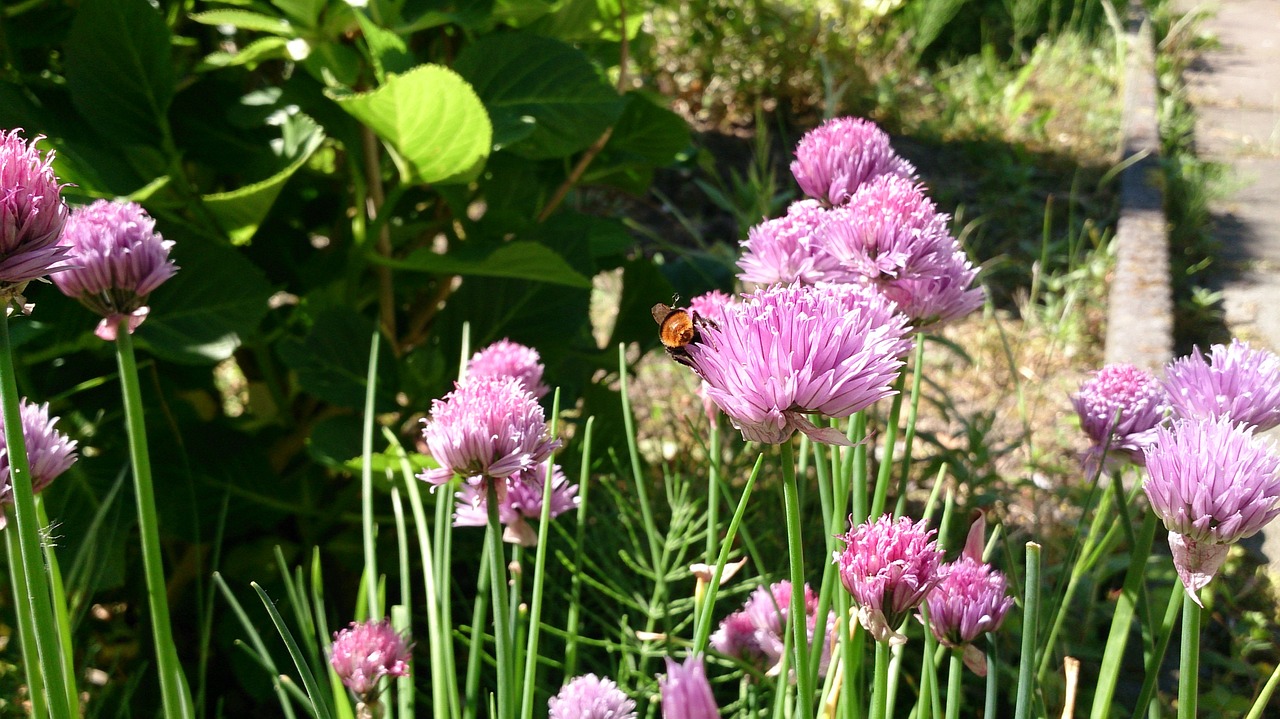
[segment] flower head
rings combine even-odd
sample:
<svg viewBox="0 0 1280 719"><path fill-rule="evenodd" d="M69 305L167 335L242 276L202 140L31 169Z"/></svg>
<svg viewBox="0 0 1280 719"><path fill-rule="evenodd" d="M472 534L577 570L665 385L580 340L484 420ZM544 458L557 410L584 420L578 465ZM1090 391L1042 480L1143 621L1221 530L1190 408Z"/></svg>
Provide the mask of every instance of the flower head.
<svg viewBox="0 0 1280 719"><path fill-rule="evenodd" d="M468 377L494 377L511 376L521 379L522 386L539 400L548 393L549 389L542 381L545 368L536 349L504 339L490 345L474 354L468 363L467 370Z"/></svg>
<svg viewBox="0 0 1280 719"><path fill-rule="evenodd" d="M1145 450L1149 477L1143 486L1154 513L1162 519L1168 531L1175 567L1189 594L1199 603L1196 593L1214 577L1232 543L1255 534L1280 513L1280 459L1272 445L1254 437L1252 428L1223 417L1213 419L1176 420L1172 427L1158 427L1156 441Z"/></svg>
<svg viewBox="0 0 1280 719"><path fill-rule="evenodd" d="M822 442L848 443L839 432L818 429L803 415L816 412L829 417L847 417L894 393L890 386L903 364L901 357L909 350L906 318L894 311L892 304L871 292L853 286L778 286L760 289L727 307L719 322L700 328L701 339L685 347L693 370L707 382L706 394L727 414L746 439L766 443L784 443L797 429Z"/></svg>
<svg viewBox="0 0 1280 719"><path fill-rule="evenodd" d="M165 240L154 229L155 221L136 203L99 200L87 206L78 207L71 213L60 241L76 267L53 276L53 281L64 294L77 300L103 318L96 331L97 336L110 342L115 339L122 320L127 320L127 331L131 333L142 323L149 311L146 305L149 294L175 274L178 268L168 257L174 242Z"/></svg>
<svg viewBox="0 0 1280 719"><path fill-rule="evenodd" d="M785 630L789 615L792 596L792 584L785 580L753 591L740 610L725 618L710 639L711 644L718 652L764 666L768 670L776 670L783 654L786 639ZM819 672L825 673L830 657L830 644L829 629L835 625L835 614L830 612L820 627L817 614L819 598L807 584L804 588L805 598L806 624L810 646L818 637L823 643Z"/></svg>
<svg viewBox="0 0 1280 719"><path fill-rule="evenodd" d="M434 400L430 416L424 420L423 437L431 456L441 465L440 469L426 471L418 477L434 484L444 484L456 474L468 478L486 478L504 481L512 475L534 467L545 461L560 443L550 437L542 408L517 377L474 378L455 384L455 389L442 400Z"/></svg>
<svg viewBox="0 0 1280 719"><path fill-rule="evenodd" d="M659 679L661 698L661 719L719 719L720 715L705 670L705 665L700 655L689 655L683 664L678 664L670 658L666 658L666 676Z"/></svg>
<svg viewBox="0 0 1280 719"><path fill-rule="evenodd" d="M945 574L941 568L942 555L933 537L935 530L926 530L924 522L915 523L909 517L901 517L895 521L886 515L873 522L867 521L839 537L847 546L833 555L842 582L859 606L859 620L876 640L900 643L906 640L897 630L909 613L919 605Z"/></svg>
<svg viewBox="0 0 1280 719"><path fill-rule="evenodd" d="M722 315L726 307L736 301L735 297L718 290L713 290L691 299L689 303L689 310L700 317L707 318L717 322Z"/></svg>
<svg viewBox="0 0 1280 719"><path fill-rule="evenodd" d="M1246 423L1262 431L1280 425L1280 357L1264 349L1251 349L1248 343L1234 339L1229 346L1212 345L1207 360L1197 347L1190 356L1176 360L1167 367L1165 385L1177 416L1188 418L1225 416L1236 422Z"/></svg>
<svg viewBox="0 0 1280 719"><path fill-rule="evenodd" d="M749 230L747 239L742 242L743 255L738 261L742 271L738 276L744 281L764 285L793 283L814 284L825 279L826 273L836 269L835 260L820 247L814 235L829 213L815 199L791 203L785 216L764 221Z"/></svg>
<svg viewBox="0 0 1280 719"><path fill-rule="evenodd" d="M506 490L498 506L499 521L505 526L504 540L524 546L536 545L537 536L525 519L537 519L541 516L547 464L545 463L513 475L506 480ZM489 522L486 495L482 484L467 482L455 495L457 501L454 518L454 526L484 526ZM577 485L570 484L558 464L553 467L549 517L553 519L563 513L578 506Z"/></svg>
<svg viewBox="0 0 1280 719"><path fill-rule="evenodd" d="M549 719L636 719L636 706L634 701L630 698L609 678L600 678L592 673L576 677L564 685L556 696L552 697L548 702Z"/></svg>
<svg viewBox="0 0 1280 719"><path fill-rule="evenodd" d="M826 279L836 282L871 284L884 292L917 327L939 325L973 311L982 304L984 296L981 287L972 287L977 272L948 228L949 218L938 210L919 184L899 176L888 175L875 178L860 188L844 207L830 211L814 237L818 245L838 263L838 268L827 271Z"/></svg>
<svg viewBox="0 0 1280 719"><path fill-rule="evenodd" d="M1168 395L1159 380L1148 372L1130 364L1112 364L1105 366L1081 385L1079 392L1072 397L1072 402L1080 420L1082 430L1091 441L1090 462L1100 460L1103 452L1113 452L1140 465L1144 459L1143 450L1155 441L1155 428L1164 420L1169 404Z"/></svg>
<svg viewBox="0 0 1280 719"><path fill-rule="evenodd" d="M860 118L842 117L830 120L804 135L796 149L796 158L791 164L791 170L801 188L808 196L836 206L843 204L865 183L880 175L894 175L913 180L916 175L915 167L896 154L891 147L888 135L874 123Z"/></svg>
<svg viewBox="0 0 1280 719"><path fill-rule="evenodd" d="M27 282L64 269L66 249L56 244L69 214L61 196L61 188L52 169L53 151L42 158L35 145L41 137L26 143L17 129L9 132L0 131L0 305L18 301Z"/></svg>
<svg viewBox="0 0 1280 719"><path fill-rule="evenodd" d="M961 647L969 644L981 635L998 629L1015 600L1007 594L1007 581L1004 575L982 560L985 531L984 520L980 512L972 525L966 545L960 557L954 562L945 566L945 576L926 597L931 631L941 644L951 647ZM985 663L974 662L980 673L985 676Z"/></svg>
<svg viewBox="0 0 1280 719"><path fill-rule="evenodd" d="M335 632L330 649L330 663L344 685L364 700L376 692L379 680L383 677L400 677L408 675L411 658L411 650L404 638L393 629L387 620L380 621L352 622L348 628Z"/></svg>
<svg viewBox="0 0 1280 719"><path fill-rule="evenodd" d="M23 438L29 467L33 493L39 493L76 461L75 451L77 443L55 429L58 418L49 416L47 404L36 405L23 399L19 406ZM3 421L0 419L0 504L13 502L11 480L10 455L3 429ZM5 514L0 510L0 529L5 528Z"/></svg>

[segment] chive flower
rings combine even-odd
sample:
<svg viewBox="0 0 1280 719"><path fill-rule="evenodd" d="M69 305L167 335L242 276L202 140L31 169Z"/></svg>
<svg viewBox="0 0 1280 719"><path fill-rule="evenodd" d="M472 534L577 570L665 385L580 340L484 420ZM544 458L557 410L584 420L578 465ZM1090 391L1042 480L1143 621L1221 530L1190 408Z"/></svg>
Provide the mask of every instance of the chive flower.
<svg viewBox="0 0 1280 719"><path fill-rule="evenodd" d="M1212 345L1207 360L1197 347L1190 356L1180 358L1166 367L1165 385L1177 416L1187 418L1227 417L1235 422L1242 422L1263 431L1280 425L1280 357L1268 350L1251 348L1248 343L1234 338L1230 345Z"/></svg>
<svg viewBox="0 0 1280 719"><path fill-rule="evenodd" d="M499 520L505 527L503 539L508 542L528 547L536 545L537 532L527 523L526 519L540 519L542 511L547 462L532 469L522 471L507 479L505 492L499 502L498 509ZM482 484L467 482L455 494L456 502L453 526L485 526L488 522L488 514L486 494ZM553 519L579 505L578 486L570 483L558 464L552 470L552 484L549 517Z"/></svg>
<svg viewBox="0 0 1280 719"><path fill-rule="evenodd" d="M23 439L28 461L33 492L38 494L77 460L75 452L77 443L55 428L58 418L49 416L47 403L38 405L29 402L24 398L19 405ZM11 480L11 461L2 419L0 419L0 510L7 504L13 504ZM6 513L0 511L0 530L6 527Z"/></svg>
<svg viewBox="0 0 1280 719"><path fill-rule="evenodd" d="M815 200L805 200L790 204L785 216L764 221L749 229L747 238L741 243L743 253L738 263L742 272L737 276L744 281L762 285L800 283L813 284L825 280L827 273L838 269L835 260L817 243L815 235L829 213Z"/></svg>
<svg viewBox="0 0 1280 719"><path fill-rule="evenodd" d="M1154 375L1131 364L1111 364L1105 366L1084 382L1071 401L1079 417L1082 430L1091 442L1091 448L1086 457L1086 466L1095 470L1104 453L1142 465L1144 461L1144 449L1155 441L1157 426L1163 422L1169 409L1169 397L1162 384Z"/></svg>
<svg viewBox="0 0 1280 719"><path fill-rule="evenodd" d="M611 679L598 677L592 673L573 678L565 684L556 695L548 701L548 719L636 719L636 704Z"/></svg>
<svg viewBox="0 0 1280 719"><path fill-rule="evenodd" d="M424 421L423 438L431 455L441 466L437 469L426 470L419 478L436 485L448 482L455 475L479 481L486 479L500 480L500 491L510 476L535 467L547 460L560 443L550 437L542 407L517 377L474 378L455 384L455 389L440 400L434 400L430 414Z"/></svg>
<svg viewBox="0 0 1280 719"><path fill-rule="evenodd" d="M473 378L512 376L519 379L523 387L539 400L547 394L549 389L542 381L545 368L536 349L509 340L503 339L484 348L473 355L467 364L467 376Z"/></svg>
<svg viewBox="0 0 1280 719"><path fill-rule="evenodd" d="M923 521L916 523L906 516L893 521L887 514L876 520L863 523L838 538L846 544L845 549L833 553L842 583L858 605L859 621L875 640L895 644L905 643L906 638L896 630L943 578L942 555L934 538L935 530L927 530Z"/></svg>
<svg viewBox="0 0 1280 719"><path fill-rule="evenodd" d="M53 281L64 294L78 301L103 318L95 331L96 336L107 341L114 341L123 322L131 334L144 320L149 312L147 301L150 293L175 274L178 268L168 257L173 244L156 232L154 220L137 203L99 200L87 206L78 207L71 213L60 241L75 267L53 276Z"/></svg>
<svg viewBox="0 0 1280 719"><path fill-rule="evenodd" d="M843 205L866 182L883 175L893 175L909 179L915 179L916 171L913 165L898 155L891 147L889 136L873 122L860 118L843 117L832 119L804 135L798 144L790 168L797 182L805 194L833 206Z"/></svg>
<svg viewBox="0 0 1280 719"><path fill-rule="evenodd" d="M944 576L934 589L926 596L925 605L928 609L930 630L938 641L945 646L965 649L965 663L983 677L986 673L986 665L981 660L981 652L969 652L970 645L983 634L993 632L999 628L1015 600L1007 592L1007 579L1003 574L982 560L986 525L980 512L971 527L965 547L957 560L944 566Z"/></svg>
<svg viewBox="0 0 1280 719"><path fill-rule="evenodd" d="M1253 535L1280 514L1280 462L1273 445L1254 436L1254 428L1225 417L1176 420L1171 427L1157 427L1156 442L1145 450L1148 478L1143 487L1153 510L1169 531L1169 541L1175 567L1189 595L1199 604L1198 591L1211 581L1225 559L1230 545Z"/></svg>
<svg viewBox="0 0 1280 719"><path fill-rule="evenodd" d="M659 679L662 719L719 719L720 715L710 684L706 676L704 662L700 655L688 655L683 664L678 664L669 657L665 659L667 674Z"/></svg>
<svg viewBox="0 0 1280 719"><path fill-rule="evenodd" d="M741 609L727 616L710 638L711 647L722 654L739 658L764 669L770 673L777 671L784 652L791 599L791 582L783 580L766 587L759 587L751 593ZM817 594L806 584L804 588L806 625L809 645L816 640L823 642L818 673L825 674L830 658L830 640L829 631L835 624L835 614L830 612L820 627L817 614L819 600Z"/></svg>
<svg viewBox="0 0 1280 719"><path fill-rule="evenodd" d="M36 146L41 137L25 142L18 129L7 132L0 131L0 303L6 308L13 304L23 305L22 293L28 282L65 269L66 248L59 246L58 240L68 216L68 210L61 196L61 187L52 169L53 151L47 153L42 157Z"/></svg>
<svg viewBox="0 0 1280 719"><path fill-rule="evenodd" d="M891 387L911 346L906 319L887 300L860 287L828 285L812 287L795 284L764 287L727 306L718 323L702 323L699 340L686 346L690 366L707 384L705 391L749 441L777 444L786 441L798 430L823 443L849 444L843 434L829 428L818 428L804 415L814 413L829 417L847 417L894 393Z"/></svg>
<svg viewBox="0 0 1280 719"><path fill-rule="evenodd" d="M352 622L348 628L335 632L329 650L330 664L344 685L354 693L366 704L376 702L377 686L382 677L396 678L410 675L411 650L404 638L392 628L389 621L384 619L378 621Z"/></svg>

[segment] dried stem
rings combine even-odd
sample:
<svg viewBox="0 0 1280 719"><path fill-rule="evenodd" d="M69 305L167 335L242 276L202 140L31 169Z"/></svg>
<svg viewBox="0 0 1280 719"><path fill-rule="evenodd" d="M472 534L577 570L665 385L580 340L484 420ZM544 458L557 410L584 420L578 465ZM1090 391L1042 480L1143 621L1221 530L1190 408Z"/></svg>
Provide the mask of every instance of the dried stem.
<svg viewBox="0 0 1280 719"><path fill-rule="evenodd" d="M366 202L366 214L370 224L377 224L378 229L375 247L378 254L389 259L392 253L389 224L385 222L376 222L385 202L379 158L378 142L373 132L367 127L361 127L361 134L364 153L364 166L368 191ZM391 268L380 264L374 267L379 286L379 304L382 329L394 348L398 348L393 288Z"/></svg>

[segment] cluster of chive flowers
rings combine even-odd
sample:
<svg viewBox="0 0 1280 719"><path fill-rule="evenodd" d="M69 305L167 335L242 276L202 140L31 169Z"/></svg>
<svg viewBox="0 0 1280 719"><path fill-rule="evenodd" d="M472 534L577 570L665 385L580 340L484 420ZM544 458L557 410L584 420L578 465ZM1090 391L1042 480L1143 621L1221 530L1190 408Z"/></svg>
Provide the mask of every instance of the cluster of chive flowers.
<svg viewBox="0 0 1280 719"><path fill-rule="evenodd" d="M346 628L334 633L332 642L329 647L329 662L341 682L365 704L376 702L381 679L391 679L409 675L412 654L410 645L386 620L372 621L353 622Z"/></svg>
<svg viewBox="0 0 1280 719"><path fill-rule="evenodd" d="M1126 459L1145 467L1147 476L1143 487L1151 507L1167 528L1174 564L1188 594L1198 602L1198 593L1216 574L1233 543L1253 535L1280 514L1280 459L1273 445L1254 435L1280 425L1280 357L1236 339L1228 345L1213 345L1207 355L1198 349L1164 367L1163 378L1127 365L1107 365L1084 384L1073 400L1092 447L1088 456L1096 457L1106 452L1111 459Z"/></svg>
<svg viewBox="0 0 1280 719"><path fill-rule="evenodd" d="M783 657L786 639L786 630L792 598L792 584L786 580L755 589L739 610L727 616L710 638L711 647L721 654L740 659L769 673L776 671ZM825 674L830 658L830 631L835 625L835 614L831 613L820 621L818 614L819 596L806 584L804 590L807 639L810 645L822 642L818 673Z"/></svg>
<svg viewBox="0 0 1280 719"><path fill-rule="evenodd" d="M77 443L55 428L59 418L50 416L47 404L35 404L23 399L19 406L23 442L29 467L33 493L39 493L73 465L77 458L75 451ZM0 529L5 528L7 520L4 505L14 503L11 482L11 454L4 431L4 422L0 419Z"/></svg>

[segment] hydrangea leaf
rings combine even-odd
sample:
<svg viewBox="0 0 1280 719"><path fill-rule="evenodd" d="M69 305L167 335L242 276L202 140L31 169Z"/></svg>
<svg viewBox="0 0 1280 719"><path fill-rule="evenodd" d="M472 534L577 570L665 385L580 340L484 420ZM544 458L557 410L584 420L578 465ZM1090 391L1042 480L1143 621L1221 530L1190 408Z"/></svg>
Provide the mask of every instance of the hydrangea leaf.
<svg viewBox="0 0 1280 719"><path fill-rule="evenodd" d="M458 57L454 68L471 82L494 120L494 143L531 160L566 157L589 146L621 115L624 99L606 82L584 53L561 41L526 33L514 32L487 37L467 47Z"/></svg>
<svg viewBox="0 0 1280 719"><path fill-rule="evenodd" d="M448 254L439 254L425 248L416 250L403 260L382 260L386 264L398 269L434 273L521 279L580 288L591 288L591 281L575 270L558 254L544 245L531 241L519 240L501 244L487 252L479 253L468 249Z"/></svg>
<svg viewBox="0 0 1280 719"><path fill-rule="evenodd" d="M370 341L376 330L375 324L369 319L349 308L333 307L319 313L305 338L287 338L278 345L281 360L296 373L299 385L308 393L333 405L361 409L365 403ZM396 367L390 347L383 338L377 375L376 408L380 413L396 408L394 399L398 386Z"/></svg>
<svg viewBox="0 0 1280 719"><path fill-rule="evenodd" d="M170 33L162 16L145 0L87 0L80 5L64 44L67 85L72 101L79 113L104 135L121 142L154 145L165 135L166 115L174 93L174 81Z"/></svg>
<svg viewBox="0 0 1280 719"><path fill-rule="evenodd" d="M191 14L189 19L202 24L216 26L231 26L241 30L257 31L285 37L292 37L296 35L296 31L288 20L246 10L226 9L220 9Z"/></svg>
<svg viewBox="0 0 1280 719"><path fill-rule="evenodd" d="M480 172L492 146L493 129L484 107L467 81L450 69L437 65L422 65L402 75L392 75L384 85L370 92L358 94L340 94L330 91L330 96L346 111L373 130L387 145L404 181L408 183L445 183L470 181Z"/></svg>

